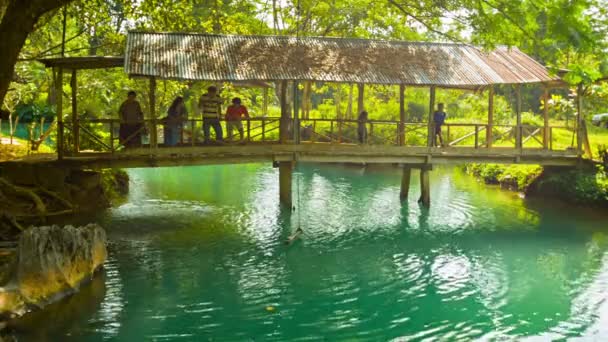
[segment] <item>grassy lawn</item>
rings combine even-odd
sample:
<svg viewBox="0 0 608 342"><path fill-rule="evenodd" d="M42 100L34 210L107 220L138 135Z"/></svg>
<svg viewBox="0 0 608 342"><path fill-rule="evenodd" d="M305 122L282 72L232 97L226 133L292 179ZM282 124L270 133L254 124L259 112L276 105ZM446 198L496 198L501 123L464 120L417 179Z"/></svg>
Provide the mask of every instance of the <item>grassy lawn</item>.
<svg viewBox="0 0 608 342"><path fill-rule="evenodd" d="M22 139L14 137L11 145L11 142L8 136L2 136L0 139L0 162L14 159L22 157L28 155L28 144L27 140ZM52 148L44 144L39 147L39 151L34 153L53 153L55 152Z"/></svg>

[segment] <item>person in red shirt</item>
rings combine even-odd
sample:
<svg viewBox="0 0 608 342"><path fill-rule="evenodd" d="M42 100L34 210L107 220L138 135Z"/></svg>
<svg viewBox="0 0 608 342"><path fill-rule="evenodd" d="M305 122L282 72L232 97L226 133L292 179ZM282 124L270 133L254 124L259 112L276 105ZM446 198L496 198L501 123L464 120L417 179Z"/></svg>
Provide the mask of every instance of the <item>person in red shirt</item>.
<svg viewBox="0 0 608 342"><path fill-rule="evenodd" d="M227 109L226 114L226 118L228 135L228 139L232 140L233 135L233 131L236 127L240 135L240 139L243 140L244 136L242 120L243 117L248 119L249 115L246 107L241 104L241 99L237 97L232 100L232 104Z"/></svg>

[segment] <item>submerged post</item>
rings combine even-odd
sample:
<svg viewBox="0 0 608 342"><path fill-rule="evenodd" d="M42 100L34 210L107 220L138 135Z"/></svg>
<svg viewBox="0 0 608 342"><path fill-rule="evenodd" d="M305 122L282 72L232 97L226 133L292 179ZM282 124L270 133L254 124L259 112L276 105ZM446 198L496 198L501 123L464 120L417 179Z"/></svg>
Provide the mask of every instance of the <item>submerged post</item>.
<svg viewBox="0 0 608 342"><path fill-rule="evenodd" d="M73 148L75 153L79 153L79 131L77 98L77 71L72 69L71 84L72 106L72 127L73 141L74 145Z"/></svg>
<svg viewBox="0 0 608 342"><path fill-rule="evenodd" d="M436 89L435 86L431 86L430 89L429 111L428 124L428 138L427 147L434 147L436 138L435 133L434 113L436 93Z"/></svg>
<svg viewBox="0 0 608 342"><path fill-rule="evenodd" d="M422 204L427 207L431 206L430 205L430 171L430 167L422 167L420 171L420 177L421 195L418 202Z"/></svg>
<svg viewBox="0 0 608 342"><path fill-rule="evenodd" d="M411 167L407 165L403 165L402 176L401 185L400 198L403 200L407 199L409 194L410 183L411 177Z"/></svg>
<svg viewBox="0 0 608 342"><path fill-rule="evenodd" d="M494 87L490 86L489 90L488 103L488 121L486 131L486 144L487 148L491 148L493 143L493 136L494 114Z"/></svg>
<svg viewBox="0 0 608 342"><path fill-rule="evenodd" d="M287 206L291 207L292 203L292 180L293 166L293 162L289 161L285 162L279 162L279 191L280 203Z"/></svg>

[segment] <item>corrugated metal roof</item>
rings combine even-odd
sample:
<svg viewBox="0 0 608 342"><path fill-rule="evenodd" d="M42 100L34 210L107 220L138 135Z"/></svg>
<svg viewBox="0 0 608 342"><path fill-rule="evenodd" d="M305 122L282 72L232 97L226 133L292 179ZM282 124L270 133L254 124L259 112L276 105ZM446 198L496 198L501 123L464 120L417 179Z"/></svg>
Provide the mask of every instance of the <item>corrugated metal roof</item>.
<svg viewBox="0 0 608 342"><path fill-rule="evenodd" d="M301 80L382 84L429 85L447 87L481 87L493 84L514 84L552 82L560 79L549 74L546 68L516 48L500 47L488 54L473 46L461 44L391 41L356 39L271 36L237 36L182 33L161 33L129 32L125 60L125 72L135 76L152 76L164 79L226 81L244 81Z"/></svg>

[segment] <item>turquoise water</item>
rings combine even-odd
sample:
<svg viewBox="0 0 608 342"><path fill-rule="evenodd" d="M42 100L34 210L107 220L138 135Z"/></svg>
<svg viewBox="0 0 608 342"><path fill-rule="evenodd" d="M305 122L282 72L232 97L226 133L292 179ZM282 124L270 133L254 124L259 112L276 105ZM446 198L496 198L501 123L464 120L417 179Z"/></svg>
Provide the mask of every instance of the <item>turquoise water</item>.
<svg viewBox="0 0 608 342"><path fill-rule="evenodd" d="M107 228L110 244L105 273L77 295L23 321L15 329L22 340L48 341L202 341L266 341L305 340L315 341L450 340L525 340L540 341L571 338L608 340L608 229L605 215L548 201L525 201L515 194L484 186L454 169L442 169L431 172L432 206L429 211L415 203L419 193L418 174L413 174L412 196L406 204L399 201L400 173L394 169L371 169L310 165L300 166L294 180L297 212L281 211L278 201L278 171L266 165L250 165L131 170L131 192L129 202L95 219ZM283 242L298 225L305 233L289 247Z"/></svg>

